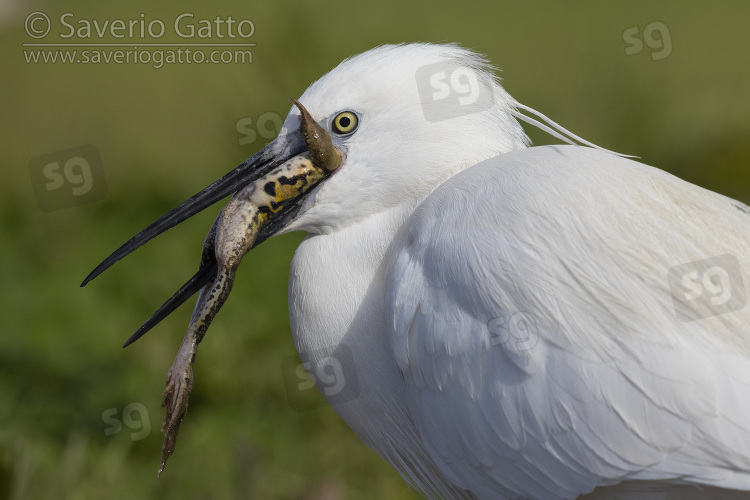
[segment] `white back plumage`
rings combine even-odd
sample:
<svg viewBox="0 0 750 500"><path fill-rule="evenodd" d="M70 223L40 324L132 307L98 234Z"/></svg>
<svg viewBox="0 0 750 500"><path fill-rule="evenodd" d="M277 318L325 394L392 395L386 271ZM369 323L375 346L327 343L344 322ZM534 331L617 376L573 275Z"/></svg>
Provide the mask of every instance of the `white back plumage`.
<svg viewBox="0 0 750 500"><path fill-rule="evenodd" d="M328 398L341 417L412 484L431 497L571 499L617 482L623 498L684 498L689 484L750 491L750 348L747 341L750 311L744 304L711 316L703 309L694 311L701 319L679 317L697 302L678 297L670 286L670 268L713 258L731 267L729 277L738 294L750 269L750 208L680 180L661 171L598 149L576 146L525 147L529 143L515 119L521 109L493 78L494 106L488 110L431 122L425 118L414 75L421 66L451 59L484 74L491 69L481 57L458 47L420 44L381 47L346 61L311 86L299 100L322 123L343 109L361 114L361 128L346 141L346 160L341 170L320 186L305 211L288 230L301 229L313 233L299 246L290 271L290 312L293 332L301 357L314 365L332 356L349 364L344 369L355 389L345 400ZM721 498L718 491L688 490L706 498ZM292 110L282 133L295 128L297 120Z"/></svg>

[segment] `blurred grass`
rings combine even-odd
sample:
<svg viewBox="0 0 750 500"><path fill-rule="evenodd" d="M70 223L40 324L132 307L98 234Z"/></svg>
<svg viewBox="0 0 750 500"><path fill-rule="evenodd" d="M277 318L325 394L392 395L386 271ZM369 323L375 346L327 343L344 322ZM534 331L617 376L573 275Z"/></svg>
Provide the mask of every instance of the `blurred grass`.
<svg viewBox="0 0 750 500"><path fill-rule="evenodd" d="M337 499L418 498L386 463L364 446L327 406L297 414L288 405L281 375L282 360L295 354L288 321L286 290L289 261L303 235L286 235L265 243L245 258L231 298L212 326L196 363L196 386L177 450L161 479L155 478L161 442L161 392L166 374L184 332L192 305L185 305L137 344L123 351L119 345L195 270L203 238L220 207L214 207L142 248L82 290L77 286L94 265L130 236L262 147L262 141L240 147L235 122L270 111L285 116L289 99L344 58L382 43L409 41L455 41L488 55L500 67L508 92L587 139L608 148L635 155L694 183L750 202L750 123L748 3L732 0L713 8L697 2L564 3L546 2L434 2L429 5L331 2L302 5L290 2L225 2L210 6L193 1L115 6L88 1L24 3L6 0L0 4L0 137L3 163L0 193L2 335L0 339L0 498L27 499L49 498L278 499L314 498L316 491L333 490ZM183 12L195 12L195 19L232 16L254 20L254 63L246 65L101 65L25 64L22 52L24 17L37 9L56 19L65 11L89 19L171 19ZM101 150L109 193L103 201L45 214L37 209L27 167L34 156L89 143ZM674 50L668 58L653 62L648 46L639 54L626 57L622 31L658 20L668 25ZM107 437L102 412L135 402L145 405L151 432L145 440L131 441L132 428ZM530 131L536 143L556 142L539 132Z"/></svg>

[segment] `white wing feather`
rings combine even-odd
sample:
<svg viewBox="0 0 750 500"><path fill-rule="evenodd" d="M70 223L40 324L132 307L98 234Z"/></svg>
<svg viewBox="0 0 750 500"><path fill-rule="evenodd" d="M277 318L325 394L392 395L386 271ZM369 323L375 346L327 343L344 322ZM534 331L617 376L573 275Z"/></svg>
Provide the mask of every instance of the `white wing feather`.
<svg viewBox="0 0 750 500"><path fill-rule="evenodd" d="M386 309L392 329L393 350L406 384L414 422L433 460L450 480L484 498L574 498L599 486L634 480L702 484L750 490L750 307L691 321L680 320L674 307L689 307L697 301L672 297L668 272L675 266L726 255L735 256L740 269L729 269L729 284L739 294L750 271L750 208L636 162L584 147L554 146L527 149L500 155L459 173L437 188L416 210L390 248L386 281Z"/></svg>

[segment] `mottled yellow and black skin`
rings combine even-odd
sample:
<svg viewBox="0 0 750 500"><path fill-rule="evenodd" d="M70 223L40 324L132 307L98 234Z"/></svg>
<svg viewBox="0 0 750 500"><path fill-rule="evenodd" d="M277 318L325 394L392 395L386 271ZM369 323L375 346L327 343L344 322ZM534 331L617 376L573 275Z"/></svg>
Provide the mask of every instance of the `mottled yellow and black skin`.
<svg viewBox="0 0 750 500"><path fill-rule="evenodd" d="M291 159L254 183L247 186L235 194L217 219L218 226L216 232L216 256L219 266L236 267L244 254L251 248L262 227L291 202L298 200L327 176L328 172L312 163L309 153L304 153Z"/></svg>
<svg viewBox="0 0 750 500"><path fill-rule="evenodd" d="M187 331L176 357L168 374L163 407L167 410L161 430L165 433L158 475L162 472L167 460L174 450L180 425L187 411L189 395L193 385L192 369L199 344L211 323L230 293L237 269L243 257L254 245L261 231L291 206L301 203L302 198L341 165L342 159L325 130L316 123L302 105L294 101L302 113L300 127L308 152L297 155L235 193L216 219L205 240L201 255L201 267L215 259L217 266L216 276L202 288Z"/></svg>

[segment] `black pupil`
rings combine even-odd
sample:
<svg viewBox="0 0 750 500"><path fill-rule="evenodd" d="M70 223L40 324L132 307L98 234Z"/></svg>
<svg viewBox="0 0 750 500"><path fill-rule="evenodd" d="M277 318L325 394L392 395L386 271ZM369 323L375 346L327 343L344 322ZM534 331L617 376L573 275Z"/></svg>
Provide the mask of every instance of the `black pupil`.
<svg viewBox="0 0 750 500"><path fill-rule="evenodd" d="M343 129L344 129L348 128L351 122L350 118L346 116L339 118L339 126Z"/></svg>

